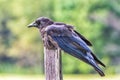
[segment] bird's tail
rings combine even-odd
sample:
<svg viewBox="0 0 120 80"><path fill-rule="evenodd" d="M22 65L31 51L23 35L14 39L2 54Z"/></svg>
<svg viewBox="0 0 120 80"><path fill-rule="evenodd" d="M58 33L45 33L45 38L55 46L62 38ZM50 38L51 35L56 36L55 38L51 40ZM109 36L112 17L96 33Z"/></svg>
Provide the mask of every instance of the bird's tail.
<svg viewBox="0 0 120 80"><path fill-rule="evenodd" d="M103 63L91 52L92 55L96 62L104 67L106 67L104 63Z"/></svg>
<svg viewBox="0 0 120 80"><path fill-rule="evenodd" d="M94 68L100 75L101 76L105 76L104 72L98 67L94 67Z"/></svg>
<svg viewBox="0 0 120 80"><path fill-rule="evenodd" d="M90 62L90 63L94 68L100 75L101 76L105 76L104 72L102 70L95 61L91 59Z"/></svg>
<svg viewBox="0 0 120 80"><path fill-rule="evenodd" d="M93 66L96 71L102 76L105 76L104 71L103 73L102 69L97 65L100 64L105 67L105 65L96 58L97 57L92 55L94 54L87 53L87 57L86 57L88 61L89 64ZM98 63L98 61L99 61L99 62Z"/></svg>

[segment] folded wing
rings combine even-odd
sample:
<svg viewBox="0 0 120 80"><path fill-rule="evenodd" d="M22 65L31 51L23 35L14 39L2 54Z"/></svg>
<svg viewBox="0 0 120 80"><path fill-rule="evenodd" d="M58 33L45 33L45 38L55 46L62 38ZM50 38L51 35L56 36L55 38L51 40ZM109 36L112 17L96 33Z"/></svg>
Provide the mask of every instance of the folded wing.
<svg viewBox="0 0 120 80"><path fill-rule="evenodd" d="M74 30L73 31L68 29L68 28L63 25L52 25L47 28L49 29L46 29L48 35L51 36L52 39L57 42L58 46L63 50L69 54L89 64L94 67L95 70L102 76L104 76L104 73L103 72L97 64L102 64L100 65L105 66L101 61L97 59L97 58L92 52L89 48L86 42L76 34L75 33L77 32L73 32ZM88 42L89 45L92 43Z"/></svg>
<svg viewBox="0 0 120 80"><path fill-rule="evenodd" d="M92 46L92 43L88 40L82 35L76 31L74 29L74 31L81 39L85 41L85 42L88 46Z"/></svg>

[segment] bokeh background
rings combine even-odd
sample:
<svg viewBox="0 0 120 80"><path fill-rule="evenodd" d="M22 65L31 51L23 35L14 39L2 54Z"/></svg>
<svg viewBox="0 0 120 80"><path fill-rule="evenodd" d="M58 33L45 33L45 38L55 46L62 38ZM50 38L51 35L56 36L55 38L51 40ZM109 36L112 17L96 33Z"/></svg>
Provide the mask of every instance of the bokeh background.
<svg viewBox="0 0 120 80"><path fill-rule="evenodd" d="M96 55L105 63L107 67L102 69L105 71L106 75L112 76L116 76L120 74L120 0L0 0L0 75L9 76L8 78L5 78L5 80L10 80L10 74L14 78L13 74L14 75L27 75L27 79L24 80L30 80L28 75L42 75L42 77L44 77L43 55L43 46L38 29L34 28L28 29L27 25L39 17L44 16L48 17L55 21L59 22L63 22L75 26L75 29L83 35L93 43L93 47L91 47L91 48ZM93 68L88 65L69 55L63 52L62 56L63 72L64 75L68 75L66 79L70 77L72 77L72 75L79 75L75 77L77 79L71 79L74 80L79 80L78 76L79 77L83 77L82 74L85 77L91 74L96 76L96 73ZM39 80L45 80L43 78L39 79L39 76L37 76ZM14 79L16 80L21 77L18 77ZM114 79L116 80L120 80L120 76L119 79ZM98 74L96 78L99 78ZM23 80L25 79L21 79L19 80ZM1 80L3 79L2 77Z"/></svg>

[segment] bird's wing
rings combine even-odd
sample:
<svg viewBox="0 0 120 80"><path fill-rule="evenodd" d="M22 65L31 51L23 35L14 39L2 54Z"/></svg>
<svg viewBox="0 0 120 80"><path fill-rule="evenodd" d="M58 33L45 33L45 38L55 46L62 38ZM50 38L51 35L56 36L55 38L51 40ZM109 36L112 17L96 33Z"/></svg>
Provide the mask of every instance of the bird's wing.
<svg viewBox="0 0 120 80"><path fill-rule="evenodd" d="M93 54L92 56L92 52L84 41L85 40L82 40L79 36L75 34L76 33L70 30L66 27L63 25L52 25L50 26L46 29L48 35L51 36L52 39L57 42L58 46L63 50L69 54L79 59L80 59L85 62L93 66L98 73L102 76L104 76L104 74L100 68L97 64L96 62L98 61L94 59L97 57L94 58Z"/></svg>
<svg viewBox="0 0 120 80"><path fill-rule="evenodd" d="M88 46L92 46L92 43L88 40L82 35L76 31L74 30L75 33L84 41L85 41L85 42Z"/></svg>
<svg viewBox="0 0 120 80"><path fill-rule="evenodd" d="M72 29L75 33L76 34L89 46L92 46L92 43L88 40L82 35L73 29L74 27L74 26L63 24L70 29Z"/></svg>

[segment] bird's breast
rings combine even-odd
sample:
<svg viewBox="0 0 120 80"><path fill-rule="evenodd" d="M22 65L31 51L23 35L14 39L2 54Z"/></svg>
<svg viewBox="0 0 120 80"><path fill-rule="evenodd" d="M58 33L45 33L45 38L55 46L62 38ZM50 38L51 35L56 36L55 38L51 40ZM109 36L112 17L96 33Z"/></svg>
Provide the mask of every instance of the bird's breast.
<svg viewBox="0 0 120 80"><path fill-rule="evenodd" d="M57 49L58 47L57 43L50 37L52 36L49 36L45 30L45 28L41 29L40 31L44 45L46 48L51 49Z"/></svg>

